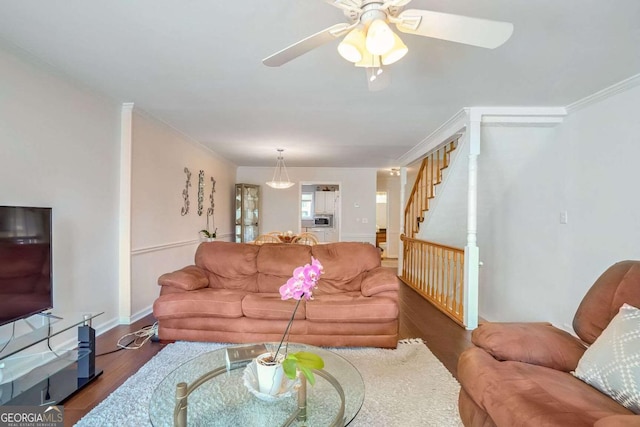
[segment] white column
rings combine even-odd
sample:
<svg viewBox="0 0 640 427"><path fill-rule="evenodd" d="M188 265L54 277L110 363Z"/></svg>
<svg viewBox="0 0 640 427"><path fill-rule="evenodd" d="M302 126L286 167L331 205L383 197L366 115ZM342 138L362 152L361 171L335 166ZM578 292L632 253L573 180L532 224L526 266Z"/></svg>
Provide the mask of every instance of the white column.
<svg viewBox="0 0 640 427"><path fill-rule="evenodd" d="M464 323L467 329L475 329L478 325L478 294L479 272L479 249L477 245L477 189L478 167L477 159L480 152L480 148L481 116L471 113L467 135L469 147L468 182L467 239L467 243L465 247L465 256L464 279L465 284L464 295Z"/></svg>
<svg viewBox="0 0 640 427"><path fill-rule="evenodd" d="M405 190L407 182L407 168L403 166L400 170L400 189L399 187L400 195L400 201L399 205L400 213L399 236L403 235L405 232L405 223L404 225L405 218L404 211L406 202L405 198L406 194ZM398 257L397 274L400 275L402 274L403 259L404 251L404 244L400 240L398 250Z"/></svg>
<svg viewBox="0 0 640 427"><path fill-rule="evenodd" d="M133 103L123 103L121 113L120 161L120 193L119 216L119 324L130 324L132 315L131 290L131 186L132 164L132 139Z"/></svg>

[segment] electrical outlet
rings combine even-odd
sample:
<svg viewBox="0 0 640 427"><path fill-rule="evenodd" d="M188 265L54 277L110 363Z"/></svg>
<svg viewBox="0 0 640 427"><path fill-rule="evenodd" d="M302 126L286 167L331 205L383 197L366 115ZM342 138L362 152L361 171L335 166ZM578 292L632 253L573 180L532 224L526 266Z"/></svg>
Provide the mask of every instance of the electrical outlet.
<svg viewBox="0 0 640 427"><path fill-rule="evenodd" d="M362 222L363 224L367 224L368 222L368 218L362 218Z"/></svg>
<svg viewBox="0 0 640 427"><path fill-rule="evenodd" d="M567 224L568 222L568 213L566 210L560 212L560 224Z"/></svg>

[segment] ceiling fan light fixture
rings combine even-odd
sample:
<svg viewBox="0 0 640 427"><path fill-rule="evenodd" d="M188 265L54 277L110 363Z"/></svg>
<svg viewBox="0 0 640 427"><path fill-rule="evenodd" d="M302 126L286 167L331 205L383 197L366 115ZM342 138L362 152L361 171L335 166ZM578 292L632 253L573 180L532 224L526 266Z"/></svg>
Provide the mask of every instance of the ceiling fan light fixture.
<svg viewBox="0 0 640 427"><path fill-rule="evenodd" d="M350 31L340 43L337 48L340 55L346 60L353 63L356 63L362 60L365 43L365 35L363 30L359 26Z"/></svg>
<svg viewBox="0 0 640 427"><path fill-rule="evenodd" d="M278 153L278 156L272 180L265 183L270 187L276 189L286 189L292 187L296 183L291 182L288 175L282 154L285 149L277 149ZM286 180L284 179L286 176Z"/></svg>
<svg viewBox="0 0 640 427"><path fill-rule="evenodd" d="M367 31L365 43L366 48L371 54L380 56L390 51L393 47L395 42L394 33L384 20L380 19L375 19L370 25Z"/></svg>
<svg viewBox="0 0 640 427"><path fill-rule="evenodd" d="M397 34L393 33L394 37L394 47L385 54L381 56L381 61L383 65L389 65L394 63L401 59L408 53L408 49L401 39Z"/></svg>
<svg viewBox="0 0 640 427"><path fill-rule="evenodd" d="M381 66L380 56L376 55L372 55L368 50L363 51L363 55L362 60L354 64L356 67L377 68Z"/></svg>

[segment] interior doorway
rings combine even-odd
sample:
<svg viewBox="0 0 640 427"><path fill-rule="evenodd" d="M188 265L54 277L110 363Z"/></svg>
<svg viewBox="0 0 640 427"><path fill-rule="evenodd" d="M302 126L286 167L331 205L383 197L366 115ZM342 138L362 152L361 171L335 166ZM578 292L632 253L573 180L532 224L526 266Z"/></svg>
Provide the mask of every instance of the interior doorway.
<svg viewBox="0 0 640 427"><path fill-rule="evenodd" d="M386 191L376 191L376 246L380 248L382 257L385 258L388 256L387 243L387 235L389 212L388 195Z"/></svg>
<svg viewBox="0 0 640 427"><path fill-rule="evenodd" d="M377 245L384 250L383 255L384 259L396 259L399 257L400 241L400 221L402 213L400 191L400 175L394 170L380 170L377 172L376 193L376 222L377 230L376 237Z"/></svg>

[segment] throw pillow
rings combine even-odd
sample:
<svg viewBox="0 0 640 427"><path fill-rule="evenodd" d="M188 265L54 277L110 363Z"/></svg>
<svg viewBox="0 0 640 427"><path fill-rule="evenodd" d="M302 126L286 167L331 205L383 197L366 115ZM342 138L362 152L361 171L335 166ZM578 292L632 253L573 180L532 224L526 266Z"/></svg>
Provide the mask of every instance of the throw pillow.
<svg viewBox="0 0 640 427"><path fill-rule="evenodd" d="M574 374L578 378L589 384L607 395L636 414L640 414L640 309L624 304L602 333L588 349L580 360Z"/></svg>
<svg viewBox="0 0 640 427"><path fill-rule="evenodd" d="M489 322L481 324L472 332L472 343L488 352L497 360L516 361L543 366L566 372L574 370L586 350L586 346L578 339L567 332L559 329L548 323L517 322L513 323Z"/></svg>

